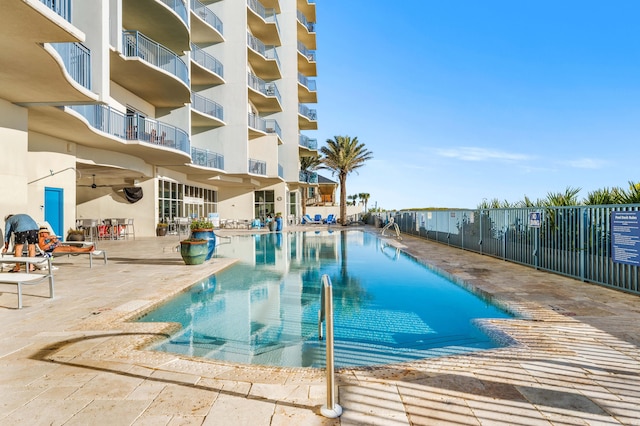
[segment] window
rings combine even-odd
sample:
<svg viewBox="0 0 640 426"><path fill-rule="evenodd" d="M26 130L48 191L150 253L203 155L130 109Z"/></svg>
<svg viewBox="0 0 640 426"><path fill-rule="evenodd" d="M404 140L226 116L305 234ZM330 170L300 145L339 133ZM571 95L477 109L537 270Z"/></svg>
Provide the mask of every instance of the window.
<svg viewBox="0 0 640 426"><path fill-rule="evenodd" d="M255 191L254 196L254 214L255 218L260 218L263 222L267 215L275 216L274 190L269 191Z"/></svg>
<svg viewBox="0 0 640 426"><path fill-rule="evenodd" d="M159 215L158 220L167 222L177 217L206 217L211 213L217 212L217 191L189 185L187 185L172 181L159 179L158 184L159 194L158 192Z"/></svg>

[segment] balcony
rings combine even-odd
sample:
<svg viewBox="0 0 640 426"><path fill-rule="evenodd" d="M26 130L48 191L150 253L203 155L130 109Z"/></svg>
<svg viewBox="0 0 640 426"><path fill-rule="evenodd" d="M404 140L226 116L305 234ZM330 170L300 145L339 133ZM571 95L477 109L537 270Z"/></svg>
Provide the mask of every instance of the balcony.
<svg viewBox="0 0 640 426"><path fill-rule="evenodd" d="M261 2L257 0L247 0L247 21L252 34L258 38L264 43L268 45L279 46L281 45L279 25L277 19L277 13L276 9L266 9Z"/></svg>
<svg viewBox="0 0 640 426"><path fill-rule="evenodd" d="M297 4L296 6L298 11L302 12L307 19L312 22L316 22L316 9L315 0L297 0Z"/></svg>
<svg viewBox="0 0 640 426"><path fill-rule="evenodd" d="M278 144L280 145L283 143L282 138L282 132L280 127L277 121L273 119L266 119L265 122L265 132L270 135L273 134L278 136Z"/></svg>
<svg viewBox="0 0 640 426"><path fill-rule="evenodd" d="M309 50L302 42L298 42L297 46L298 54L298 70L303 74L309 76L317 76L317 70L316 55L315 51Z"/></svg>
<svg viewBox="0 0 640 426"><path fill-rule="evenodd" d="M267 175L267 163L264 161L257 160L253 159L249 159L248 162L248 173L253 174L255 174L265 176Z"/></svg>
<svg viewBox="0 0 640 426"><path fill-rule="evenodd" d="M223 78L224 68L221 62L194 44L192 44L191 60L192 66L191 74L192 84L196 86L210 87L222 84L225 82Z"/></svg>
<svg viewBox="0 0 640 426"><path fill-rule="evenodd" d="M266 120L259 116L255 114L249 113L248 116L248 135L249 139L253 139L267 135L266 126Z"/></svg>
<svg viewBox="0 0 640 426"><path fill-rule="evenodd" d="M282 111L281 96L275 83L268 83L253 74L249 72L248 77L249 99L258 110L262 113L270 113Z"/></svg>
<svg viewBox="0 0 640 426"><path fill-rule="evenodd" d="M40 0L43 4L62 17L67 21L71 22L71 0Z"/></svg>
<svg viewBox="0 0 640 426"><path fill-rule="evenodd" d="M220 154L205 149L193 147L191 149L192 164L198 166L209 168L211 169L224 170L224 156Z"/></svg>
<svg viewBox="0 0 640 426"><path fill-rule="evenodd" d="M317 184L318 182L318 176L317 172L306 172L301 170L300 172L299 170L299 182L304 183L313 184Z"/></svg>
<svg viewBox="0 0 640 426"><path fill-rule="evenodd" d="M305 135L300 134L299 137L299 145L302 149L310 151L317 151L318 148L317 143L317 139L312 139L308 137Z"/></svg>
<svg viewBox="0 0 640 426"><path fill-rule="evenodd" d="M91 91L92 80L91 79L91 59L90 50L80 43L52 43L51 45L59 54L62 57L66 70L73 80L82 86Z"/></svg>
<svg viewBox="0 0 640 426"><path fill-rule="evenodd" d="M223 32L223 23L215 13L199 1L197 0L191 0L191 27L192 42L196 43L211 44L219 43L224 41Z"/></svg>
<svg viewBox="0 0 640 426"><path fill-rule="evenodd" d="M316 41L315 22L309 22L305 16L302 12L298 10L297 13L297 34L298 40L310 49L316 50Z"/></svg>
<svg viewBox="0 0 640 426"><path fill-rule="evenodd" d="M188 12L184 0L122 0L122 28L133 29L146 35L172 51L180 54L189 50L190 36L188 20Z"/></svg>
<svg viewBox="0 0 640 426"><path fill-rule="evenodd" d="M258 38L247 32L248 59L253 71L261 78L269 80L276 80L282 78L281 69L281 65L274 46L265 46Z"/></svg>
<svg viewBox="0 0 640 426"><path fill-rule="evenodd" d="M316 109L310 109L305 105L299 103L298 119L299 129L304 130L317 130L318 127Z"/></svg>
<svg viewBox="0 0 640 426"><path fill-rule="evenodd" d="M191 102L191 124L192 128L199 128L200 131L208 130L214 128L220 127L225 125L223 118L223 107L214 101L193 92ZM200 133L195 131L192 133Z"/></svg>
<svg viewBox="0 0 640 426"><path fill-rule="evenodd" d="M309 78L298 72L298 101L306 103L317 103L317 96L316 81Z"/></svg>
<svg viewBox="0 0 640 426"><path fill-rule="evenodd" d="M34 131L40 132L85 146L131 155L151 164L160 165L178 164L190 161L189 135L183 130L159 121L138 116L129 116L108 106L100 105L75 105L66 107L50 108L47 112L48 121L43 121L40 116L43 110L37 108L30 112L30 122L32 113L37 124L47 123Z"/></svg>
<svg viewBox="0 0 640 426"><path fill-rule="evenodd" d="M190 101L190 89L187 65L174 53L136 31L124 31L123 36L123 53L111 51L111 79L133 93L158 107L179 107Z"/></svg>
<svg viewBox="0 0 640 426"><path fill-rule="evenodd" d="M64 52L57 52L50 42L63 43L82 43L85 39L85 34L65 19L69 19L70 1L44 1L19 1L3 2L0 17L0 28L4 29L0 42L0 74L2 75L0 87L0 97L14 103L25 104L34 103L61 104L95 102L99 97L72 79L74 66L67 67Z"/></svg>

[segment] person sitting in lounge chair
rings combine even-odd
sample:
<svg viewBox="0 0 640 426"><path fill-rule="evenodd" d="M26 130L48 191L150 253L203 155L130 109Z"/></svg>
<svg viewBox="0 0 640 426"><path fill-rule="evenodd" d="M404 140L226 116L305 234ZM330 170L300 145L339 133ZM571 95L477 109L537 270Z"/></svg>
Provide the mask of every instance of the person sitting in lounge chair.
<svg viewBox="0 0 640 426"><path fill-rule="evenodd" d="M50 253L69 253L90 252L95 250L95 246L92 245L85 247L73 245L68 245L61 242L55 235L51 235L48 229L42 227L39 231L38 245L43 252Z"/></svg>

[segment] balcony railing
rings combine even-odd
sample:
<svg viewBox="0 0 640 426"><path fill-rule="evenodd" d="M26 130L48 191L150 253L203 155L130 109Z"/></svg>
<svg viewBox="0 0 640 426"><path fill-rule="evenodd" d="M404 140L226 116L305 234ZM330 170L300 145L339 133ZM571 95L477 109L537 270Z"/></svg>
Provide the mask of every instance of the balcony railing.
<svg viewBox="0 0 640 426"><path fill-rule="evenodd" d="M82 86L90 90L92 89L91 70L91 53L89 49L80 43L75 42L73 43L51 43L51 45L61 56L65 65L66 70L73 79L75 81Z"/></svg>
<svg viewBox="0 0 640 426"><path fill-rule="evenodd" d="M177 55L170 50L145 36L137 31L123 31L123 54L128 57L137 57L153 65L166 71L175 76L189 86L188 66Z"/></svg>
<svg viewBox="0 0 640 426"><path fill-rule="evenodd" d="M195 14L197 15L204 21L214 28L221 34L223 34L223 23L215 13L197 0L191 0L191 7Z"/></svg>
<svg viewBox="0 0 640 426"><path fill-rule="evenodd" d="M253 159L249 159L248 161L249 173L261 175L267 175L266 171L267 165L265 161L257 160Z"/></svg>
<svg viewBox="0 0 640 426"><path fill-rule="evenodd" d="M316 80L309 79L309 78L300 73L298 73L298 81L310 91L317 91L316 86Z"/></svg>
<svg viewBox="0 0 640 426"><path fill-rule="evenodd" d="M253 11L263 19L267 22L271 22L275 23L279 33L280 32L279 25L277 18L276 10L272 8L266 8L257 0L247 0L247 4L252 11Z"/></svg>
<svg viewBox="0 0 640 426"><path fill-rule="evenodd" d="M299 113L307 118L312 121L316 121L317 119L317 114L315 109L311 109L306 106L307 105L299 104Z"/></svg>
<svg viewBox="0 0 640 426"><path fill-rule="evenodd" d="M305 45L302 42L298 41L297 46L298 51L304 55L310 62L315 62L316 60L316 52L312 50L307 49Z"/></svg>
<svg viewBox="0 0 640 426"><path fill-rule="evenodd" d="M193 109L202 113L218 118L219 120L223 120L223 107L219 104L212 100L206 98L196 93L192 93L191 101L191 105Z"/></svg>
<svg viewBox="0 0 640 426"><path fill-rule="evenodd" d="M42 3L59 15L69 22L71 22L71 0L40 0Z"/></svg>
<svg viewBox="0 0 640 426"><path fill-rule="evenodd" d="M159 0L162 2L178 14L182 21L188 26L188 14L185 2L184 0Z"/></svg>
<svg viewBox="0 0 640 426"><path fill-rule="evenodd" d="M281 68L281 66L276 50L274 46L268 46L263 43L257 38L251 34L247 32L247 43L249 47L253 50L257 52L266 59L271 59L276 60L279 68Z"/></svg>
<svg viewBox="0 0 640 426"><path fill-rule="evenodd" d="M188 133L176 127L136 114L128 115L103 105L75 105L69 107L84 117L93 128L122 139L131 140L137 140L160 146L176 149L190 154L190 143Z"/></svg>
<svg viewBox="0 0 640 426"><path fill-rule="evenodd" d="M281 103L281 96L277 87L274 82L268 83L250 72L248 74L248 85L255 90L267 96L275 96Z"/></svg>
<svg viewBox="0 0 640 426"><path fill-rule="evenodd" d="M317 150L317 139L312 139L303 134L299 135L299 145L303 146L311 150Z"/></svg>
<svg viewBox="0 0 640 426"><path fill-rule="evenodd" d="M265 129L266 133L271 134L276 133L281 139L282 137L281 129L277 121L273 119L266 119L265 122Z"/></svg>
<svg viewBox="0 0 640 426"><path fill-rule="evenodd" d="M264 119L257 115L249 112L248 117L248 125L249 127L266 133L266 122Z"/></svg>
<svg viewBox="0 0 640 426"><path fill-rule="evenodd" d="M196 165L223 170L224 170L224 156L220 154L204 149L195 147L191 147L191 151L192 163Z"/></svg>
<svg viewBox="0 0 640 426"><path fill-rule="evenodd" d="M191 55L193 60L200 65L223 78L224 76L224 68L222 63L214 57L204 51L199 47L192 43L191 46Z"/></svg>
<svg viewBox="0 0 640 426"><path fill-rule="evenodd" d="M306 27L309 32L315 32L315 24L316 23L307 21L307 20L303 13L299 11L297 11L297 19Z"/></svg>
<svg viewBox="0 0 640 426"><path fill-rule="evenodd" d="M318 176L317 172L306 172L301 170L300 172L299 170L299 182L312 183L318 183Z"/></svg>

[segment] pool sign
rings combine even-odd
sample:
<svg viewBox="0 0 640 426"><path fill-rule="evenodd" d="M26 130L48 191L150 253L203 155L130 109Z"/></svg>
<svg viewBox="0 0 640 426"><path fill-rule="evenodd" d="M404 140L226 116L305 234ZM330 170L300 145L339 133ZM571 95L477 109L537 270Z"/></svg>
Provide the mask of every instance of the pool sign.
<svg viewBox="0 0 640 426"><path fill-rule="evenodd" d="M540 228L541 224L541 213L539 212L530 212L529 215L529 227L538 228Z"/></svg>
<svg viewBox="0 0 640 426"><path fill-rule="evenodd" d="M630 211L624 212L620 211L612 212L611 218L612 252L612 258L614 262L640 266L640 211Z"/></svg>

